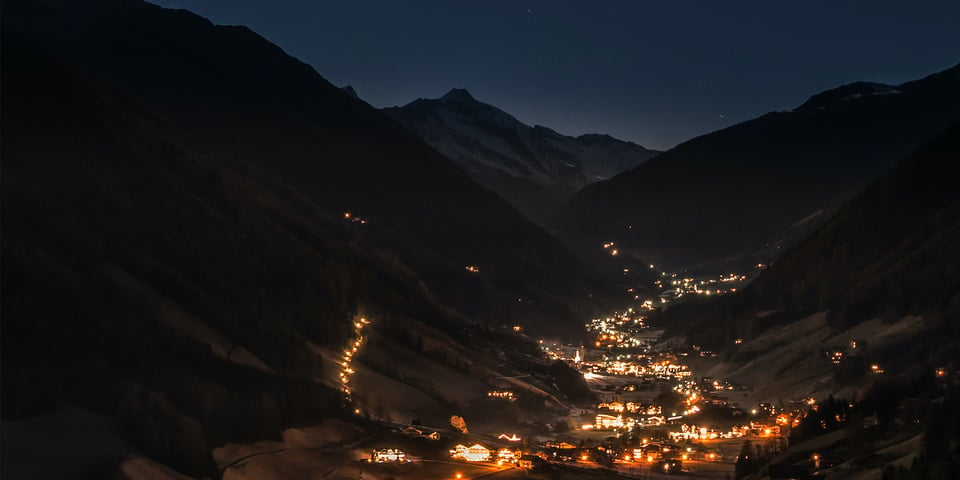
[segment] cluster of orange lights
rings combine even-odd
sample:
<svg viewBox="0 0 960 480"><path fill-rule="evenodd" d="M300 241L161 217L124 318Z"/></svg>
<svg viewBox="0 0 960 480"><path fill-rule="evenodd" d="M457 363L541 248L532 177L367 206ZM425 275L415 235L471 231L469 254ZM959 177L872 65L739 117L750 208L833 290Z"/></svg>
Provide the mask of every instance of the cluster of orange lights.
<svg viewBox="0 0 960 480"><path fill-rule="evenodd" d="M511 391L506 390L502 391L498 390L494 390L487 393L488 398L497 399L503 399L512 401L516 399L515 394Z"/></svg>
<svg viewBox="0 0 960 480"><path fill-rule="evenodd" d="M657 456L650 454L645 454L642 448L638 448L633 450L633 455L632 457L630 455L625 456L625 461L629 461L632 458L636 461L643 461L645 458L648 462L652 462ZM645 440L644 444L648 443Z"/></svg>
<svg viewBox="0 0 960 480"><path fill-rule="evenodd" d="M365 339L361 333L364 326L371 323L364 318L361 318L354 323L355 339L345 348L343 357L340 363L341 367L339 378L341 385L341 391L349 398L351 391L349 384L351 375L355 373L351 366L353 358L359 350Z"/></svg>
<svg viewBox="0 0 960 480"><path fill-rule="evenodd" d="M603 248L609 251L612 256L616 256L619 252L618 251L615 247L615 243L613 242L608 242L603 244Z"/></svg>
<svg viewBox="0 0 960 480"><path fill-rule="evenodd" d="M366 224L367 222L366 220L359 217L355 216L350 212L345 212L343 215L344 219L350 221L362 224Z"/></svg>

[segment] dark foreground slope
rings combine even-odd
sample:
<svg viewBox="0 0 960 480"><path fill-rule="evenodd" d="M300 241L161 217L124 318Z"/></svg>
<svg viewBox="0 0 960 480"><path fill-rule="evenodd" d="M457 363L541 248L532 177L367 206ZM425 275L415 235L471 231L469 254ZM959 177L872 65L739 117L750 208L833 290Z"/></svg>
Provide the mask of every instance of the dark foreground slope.
<svg viewBox="0 0 960 480"><path fill-rule="evenodd" d="M852 84L813 96L796 110L772 113L683 143L631 171L583 189L558 212L557 228L572 241L591 249L603 242L616 241L622 250L670 268L764 263L781 252L776 249L809 233L809 229L904 156L960 118L960 65L926 78L896 86L862 83Z"/></svg>
<svg viewBox="0 0 960 480"><path fill-rule="evenodd" d="M827 326L833 331L843 331L869 320L879 318L889 325L911 315L923 316L929 328L920 331L909 329L900 334L905 347L897 351L898 365L910 358L954 357L959 336L957 320L960 315L960 192L953 174L960 159L960 125L956 125L906 158L840 210L808 238L799 243L741 292L706 302L684 305L668 310L662 318L674 332L688 334L691 342L721 347L732 344L734 338L749 339L774 326L788 323L817 312L827 312Z"/></svg>
<svg viewBox="0 0 960 480"><path fill-rule="evenodd" d="M380 112L328 83L317 73L245 27L216 26L190 12L165 9L137 1L102 1L86 2L4 1L4 27L37 43L64 61L134 100L158 118L166 134L195 148L212 160L243 166L276 178L332 214L348 212L367 220L360 234L366 245L391 250L416 270L441 299L469 316L501 322L523 318L528 321L573 326L579 324L575 310L596 286L587 278L586 269L546 232L529 222L498 196L475 183L440 154ZM479 267L479 275L466 271L468 264ZM517 298L536 301L535 310Z"/></svg>
<svg viewBox="0 0 960 480"><path fill-rule="evenodd" d="M209 450L229 440L252 440L275 434L282 426L315 422L341 413L340 393L314 381L325 373L311 345L338 345L346 341L354 313L364 310L406 312L442 323L456 321L443 315L404 268L348 245L349 233L292 190L260 177L216 163L177 143L131 102L62 67L43 52L3 32L2 255L2 402L4 419L42 413L60 402L71 402L118 416L141 448L188 472L210 472Z"/></svg>

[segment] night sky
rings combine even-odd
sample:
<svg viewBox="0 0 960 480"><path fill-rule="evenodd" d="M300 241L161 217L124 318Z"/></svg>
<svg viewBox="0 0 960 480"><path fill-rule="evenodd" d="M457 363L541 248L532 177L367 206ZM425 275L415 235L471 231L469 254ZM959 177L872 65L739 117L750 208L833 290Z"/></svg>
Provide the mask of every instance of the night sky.
<svg viewBox="0 0 960 480"><path fill-rule="evenodd" d="M337 86L352 85L361 97L377 107L401 105L419 97L436 98L455 86L468 89L479 100L494 104L527 123L545 125L566 134L605 133L663 150L690 138L772 111L793 108L818 91L857 80L901 83L960 63L960 1L805 1L801 2L749 1L521 1L449 1L350 0L346 1L160 0L159 5L189 9L219 24L243 24L307 63Z"/></svg>

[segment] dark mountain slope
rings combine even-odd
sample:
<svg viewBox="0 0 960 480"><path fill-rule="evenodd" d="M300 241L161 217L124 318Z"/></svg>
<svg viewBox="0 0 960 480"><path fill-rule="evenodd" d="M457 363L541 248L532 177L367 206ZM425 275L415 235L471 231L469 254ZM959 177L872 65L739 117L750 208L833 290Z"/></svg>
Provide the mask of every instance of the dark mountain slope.
<svg viewBox="0 0 960 480"><path fill-rule="evenodd" d="M456 163L476 180L497 192L530 217L538 220L567 197L585 185L608 178L637 166L658 153L635 144L604 135L565 136L543 126L528 126L500 109L475 99L467 90L454 89L438 99L418 99L404 106L383 109L385 113L398 120Z"/></svg>
<svg viewBox="0 0 960 480"><path fill-rule="evenodd" d="M942 345L959 340L956 320L960 312L960 193L953 174L960 159L960 125L956 125L902 161L834 215L811 236L793 248L741 292L707 302L682 306L668 310L661 319L675 332L688 334L691 341L719 347L731 344L734 337L748 339L773 326L793 321L815 312L828 311L827 323L831 329L842 331L873 318L895 322L909 315L922 315L932 320L935 326L924 332L903 332L902 341L910 346L897 352L901 359L908 359L908 351L943 354Z"/></svg>
<svg viewBox="0 0 960 480"><path fill-rule="evenodd" d="M4 419L42 412L67 400L118 416L143 449L189 472L210 472L209 450L229 440L253 440L275 435L283 426L309 423L340 414L340 393L315 381L325 373L311 344L336 347L345 342L357 311L405 313L441 325L459 321L439 308L410 272L350 245L351 233L300 195L265 176L257 176L210 161L174 140L137 106L58 64L42 51L3 30L2 251L2 402Z"/></svg>
<svg viewBox="0 0 960 480"><path fill-rule="evenodd" d="M833 210L897 161L960 117L960 65L920 80L893 87L863 83L850 85L816 95L795 111L777 112L690 140L626 173L583 189L558 212L557 226L564 235L590 249L603 242L616 241L625 251L674 268L736 263L767 262L771 253L750 257L767 247L775 250L780 241L800 238L809 222L801 221Z"/></svg>
<svg viewBox="0 0 960 480"><path fill-rule="evenodd" d="M960 160L960 122L901 161L850 202L741 291L708 301L671 307L657 320L689 341L721 354L704 362L704 374L750 385L749 402L814 398L821 404L790 430L790 449L777 456L776 463L788 464L809 456L812 443L844 459L843 467L820 468L821 475L876 467L864 459L889 454L876 440L923 435L922 443L903 451L914 457L908 470L886 467L882 476L893 478L954 478L956 469L956 397L960 344L960 196L954 173ZM830 409L837 403L855 408L851 416L871 419L880 425L847 421ZM836 436L846 426L850 435Z"/></svg>
<svg viewBox="0 0 960 480"><path fill-rule="evenodd" d="M461 314L440 303L417 274L393 253L370 244L366 226L330 213L271 174L239 162L224 162L178 140L158 118L102 83L62 65L38 47L4 29L2 41L3 128L0 215L2 219L0 333L2 443L30 456L4 459L2 477L42 477L30 462L40 457L56 467L41 470L71 473L51 478L103 478L130 456L147 455L195 476L218 476L210 451L229 442L250 442L277 438L284 427L312 425L352 413L354 407L405 419L415 416L442 426L452 412L460 413L464 395L484 396L489 378L529 371L537 345L494 329L468 325ZM50 418L36 419L63 402L119 419L123 436L138 450L86 458L80 445L39 440L36 451L20 441L58 434L32 429ZM369 341L353 365L358 370L349 413L338 387L339 366L333 362L347 342L357 315L370 317ZM548 382L532 379L528 385L562 397ZM18 428L7 429L9 420L20 420Z"/></svg>
<svg viewBox="0 0 960 480"><path fill-rule="evenodd" d="M378 111L329 84L312 69L244 27L219 27L186 11L168 10L140 2L107 0L91 2L3 2L4 27L33 40L67 62L134 99L159 118L166 133L212 158L272 175L331 213L351 212L369 221L360 233L367 245L393 250L422 276L444 301L473 317L511 321L514 317L575 327L580 322L572 308L579 308L588 291L597 289L584 267L544 231L530 223L496 195L474 183L444 157ZM516 298L533 299L539 308L532 309ZM466 265L480 266L479 276L465 271Z"/></svg>

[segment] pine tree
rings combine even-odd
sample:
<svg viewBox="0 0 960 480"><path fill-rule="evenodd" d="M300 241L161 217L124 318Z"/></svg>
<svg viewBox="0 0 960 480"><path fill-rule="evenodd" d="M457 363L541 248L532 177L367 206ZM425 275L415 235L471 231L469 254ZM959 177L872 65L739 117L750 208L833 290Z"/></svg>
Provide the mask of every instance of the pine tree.
<svg viewBox="0 0 960 480"><path fill-rule="evenodd" d="M742 447L735 466L735 479L742 479L754 472L757 466L757 456L752 444L749 440L745 440Z"/></svg>

